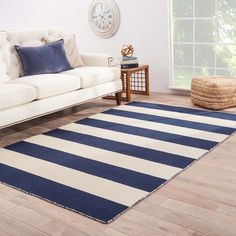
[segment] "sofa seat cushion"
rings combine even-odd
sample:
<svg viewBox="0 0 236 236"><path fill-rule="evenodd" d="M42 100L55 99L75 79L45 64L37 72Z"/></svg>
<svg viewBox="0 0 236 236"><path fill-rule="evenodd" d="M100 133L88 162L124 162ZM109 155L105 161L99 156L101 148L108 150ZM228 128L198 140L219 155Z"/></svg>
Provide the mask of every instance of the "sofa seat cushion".
<svg viewBox="0 0 236 236"><path fill-rule="evenodd" d="M62 74L66 74L75 75L79 77L80 77L81 83L81 88L86 88L101 84L115 80L116 80L120 78L120 69L116 67L81 67L62 72Z"/></svg>
<svg viewBox="0 0 236 236"><path fill-rule="evenodd" d="M36 92L35 88L27 85L15 84L9 84L5 83L7 84L1 84L0 87L0 110L8 109L9 108L18 106L26 104L36 99Z"/></svg>
<svg viewBox="0 0 236 236"><path fill-rule="evenodd" d="M43 74L39 75L27 76L15 79L7 83L14 84L20 84L29 85L35 88L37 93L37 99L42 99L48 97L50 97L69 92L79 89L80 89L80 80L77 76L60 74Z"/></svg>

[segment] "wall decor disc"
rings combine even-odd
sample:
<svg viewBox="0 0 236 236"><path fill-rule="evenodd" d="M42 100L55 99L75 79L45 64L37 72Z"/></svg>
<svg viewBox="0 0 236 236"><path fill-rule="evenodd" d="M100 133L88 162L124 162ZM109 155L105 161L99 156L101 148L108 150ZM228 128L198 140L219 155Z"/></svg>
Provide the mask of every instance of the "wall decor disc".
<svg viewBox="0 0 236 236"><path fill-rule="evenodd" d="M120 14L118 6L114 0L93 0L89 8L88 17L89 23L92 30L100 37L104 38L108 38L114 35L117 31L119 27L120 21Z"/></svg>

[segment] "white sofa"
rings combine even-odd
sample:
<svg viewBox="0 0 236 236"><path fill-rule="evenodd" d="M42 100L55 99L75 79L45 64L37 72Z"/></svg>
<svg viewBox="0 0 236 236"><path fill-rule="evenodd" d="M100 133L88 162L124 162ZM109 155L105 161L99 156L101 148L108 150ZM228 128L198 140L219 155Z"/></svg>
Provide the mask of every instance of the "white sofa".
<svg viewBox="0 0 236 236"><path fill-rule="evenodd" d="M63 37L63 32L58 29L31 29L29 30L20 30L0 32L0 128L6 127L17 123L31 119L76 105L112 93L116 93L117 100L117 104L120 104L120 93L122 86L119 68L113 67L108 67L108 61L109 55L105 54L80 54L85 66L81 67L57 74L46 74L23 77L20 77L21 71L21 66L14 50L13 45L31 46L37 46L42 45L41 37L52 36L59 36Z"/></svg>

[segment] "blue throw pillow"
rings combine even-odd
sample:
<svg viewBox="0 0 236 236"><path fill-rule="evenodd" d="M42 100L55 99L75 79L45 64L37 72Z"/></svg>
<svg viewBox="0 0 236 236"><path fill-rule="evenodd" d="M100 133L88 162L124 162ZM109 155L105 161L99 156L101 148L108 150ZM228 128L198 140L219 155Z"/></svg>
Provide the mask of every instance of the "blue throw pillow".
<svg viewBox="0 0 236 236"><path fill-rule="evenodd" d="M71 69L71 67L66 56L64 48L64 43L63 39L42 46L32 47L27 47L19 46L15 45L15 48L20 58L23 67L24 75L26 76L42 74L54 73L58 73L67 70Z"/></svg>

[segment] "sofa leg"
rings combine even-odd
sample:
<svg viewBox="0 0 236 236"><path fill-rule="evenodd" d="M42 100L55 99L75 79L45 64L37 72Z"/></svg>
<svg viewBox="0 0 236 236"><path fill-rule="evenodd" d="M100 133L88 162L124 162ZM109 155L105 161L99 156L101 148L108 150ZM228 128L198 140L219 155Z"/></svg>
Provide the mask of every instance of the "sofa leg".
<svg viewBox="0 0 236 236"><path fill-rule="evenodd" d="M117 92L116 94L115 92L115 96L117 105L121 105L121 92Z"/></svg>

